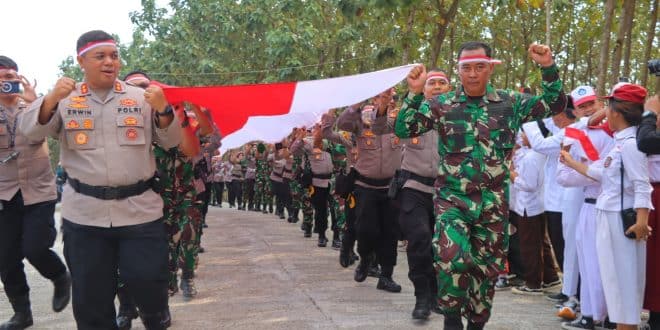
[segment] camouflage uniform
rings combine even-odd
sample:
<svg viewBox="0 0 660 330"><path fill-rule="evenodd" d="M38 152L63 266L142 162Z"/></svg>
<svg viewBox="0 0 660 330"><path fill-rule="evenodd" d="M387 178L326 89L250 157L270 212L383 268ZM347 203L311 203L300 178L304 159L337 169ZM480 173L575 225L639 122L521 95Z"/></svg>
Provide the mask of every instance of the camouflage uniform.
<svg viewBox="0 0 660 330"><path fill-rule="evenodd" d="M438 276L438 300L445 314L453 315L464 314L470 321L483 323L489 320L494 290L494 283L506 260L508 219L507 191L509 176L508 169L516 132L522 123L563 111L566 101L556 67L543 68L543 95L534 97L510 91L496 91L491 85L487 86L486 95L478 100L470 99L463 93L463 87L425 102L423 95L408 95L398 116L395 129L397 136L404 138L419 136L433 128L439 132L438 151L440 157L434 202L436 218L435 233L433 239L434 263Z"/></svg>
<svg viewBox="0 0 660 330"><path fill-rule="evenodd" d="M199 245L199 229L201 225L203 201L195 199L197 194L194 184L194 178L193 163L190 158L183 155L176 147L169 150L165 150L157 146L153 149L156 157L156 164L160 179L160 187L158 192L164 200L163 216L164 222L169 239L169 261L168 265L169 275L169 290L171 294L177 291L177 271L179 266L188 271L195 270Z"/></svg>
<svg viewBox="0 0 660 330"><path fill-rule="evenodd" d="M313 207L311 203L311 195L308 187L303 188L297 179L299 174L303 169L303 156L305 159L305 166L308 168L312 168L306 156L300 155L293 155L294 159L292 169L293 174L294 172L294 178L289 183L291 192L292 206L296 217L298 210L302 210L303 216L303 221L300 229L304 230L307 226L311 232L313 221Z"/></svg>
<svg viewBox="0 0 660 330"><path fill-rule="evenodd" d="M272 170L270 165L263 155L262 157L257 159L257 172L256 183L255 204L257 208L261 208L261 210L266 211L267 209L267 204L272 209L273 202L272 189L270 179L270 174Z"/></svg>

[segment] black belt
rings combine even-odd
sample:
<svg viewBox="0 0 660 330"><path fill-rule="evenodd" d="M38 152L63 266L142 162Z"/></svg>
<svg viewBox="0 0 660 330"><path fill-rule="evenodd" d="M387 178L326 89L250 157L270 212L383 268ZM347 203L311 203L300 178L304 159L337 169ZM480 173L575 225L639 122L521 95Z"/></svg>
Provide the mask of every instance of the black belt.
<svg viewBox="0 0 660 330"><path fill-rule="evenodd" d="M287 173L293 173L292 169L290 170L284 169L284 171L282 172Z"/></svg>
<svg viewBox="0 0 660 330"><path fill-rule="evenodd" d="M596 204L597 200L598 199L592 198L585 198L584 201L585 203L592 204Z"/></svg>
<svg viewBox="0 0 660 330"><path fill-rule="evenodd" d="M277 177L282 177L282 173L273 172L271 173Z"/></svg>
<svg viewBox="0 0 660 330"><path fill-rule="evenodd" d="M69 177L67 181L72 188L78 193L99 199L106 200L117 200L139 195L151 189L154 183L154 179L153 177L147 180L148 181L141 180L134 184L116 187L104 186L94 186L83 183L76 179Z"/></svg>
<svg viewBox="0 0 660 330"><path fill-rule="evenodd" d="M402 169L401 174L403 178L411 179L427 186L429 186L434 187L436 178L432 177L425 177L412 172L407 170Z"/></svg>
<svg viewBox="0 0 660 330"><path fill-rule="evenodd" d="M324 174L314 174L314 172L312 176L313 178L322 179L331 179L332 175L332 173Z"/></svg>
<svg viewBox="0 0 660 330"><path fill-rule="evenodd" d="M379 179L375 179L367 177L362 175L358 172L356 170L356 180L358 180L368 185L379 187L382 186L388 186L391 180L391 178Z"/></svg>

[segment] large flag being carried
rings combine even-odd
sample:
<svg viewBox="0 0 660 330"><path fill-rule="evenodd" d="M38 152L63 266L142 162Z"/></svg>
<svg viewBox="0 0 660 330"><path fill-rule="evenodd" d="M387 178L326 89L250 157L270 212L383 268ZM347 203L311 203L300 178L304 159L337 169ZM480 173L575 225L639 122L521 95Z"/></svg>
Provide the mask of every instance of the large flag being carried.
<svg viewBox="0 0 660 330"><path fill-rule="evenodd" d="M224 137L222 141L222 151L237 147L254 140L261 140L267 142L277 142L289 134L294 127L309 126L318 121L323 113L331 109L351 105L372 97L402 81L415 65L411 64L368 73L319 80L283 83L225 86L183 87L164 86L163 89L169 102L173 104L186 101L208 108L212 112L213 118Z"/></svg>

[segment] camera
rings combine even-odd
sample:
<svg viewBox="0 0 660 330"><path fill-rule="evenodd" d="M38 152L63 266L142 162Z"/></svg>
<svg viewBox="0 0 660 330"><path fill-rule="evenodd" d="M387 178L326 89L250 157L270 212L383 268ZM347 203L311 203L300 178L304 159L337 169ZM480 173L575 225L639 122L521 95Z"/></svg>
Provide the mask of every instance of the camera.
<svg viewBox="0 0 660 330"><path fill-rule="evenodd" d="M3 93L8 94L12 94L19 93L20 91L20 82L18 81L2 81L0 87L0 92Z"/></svg>
<svg viewBox="0 0 660 330"><path fill-rule="evenodd" d="M648 68L650 73L655 75L656 76L660 76L660 59L653 59L648 62Z"/></svg>
<svg viewBox="0 0 660 330"><path fill-rule="evenodd" d="M622 82L629 83L630 81L628 77L623 76L618 78L618 82Z"/></svg>

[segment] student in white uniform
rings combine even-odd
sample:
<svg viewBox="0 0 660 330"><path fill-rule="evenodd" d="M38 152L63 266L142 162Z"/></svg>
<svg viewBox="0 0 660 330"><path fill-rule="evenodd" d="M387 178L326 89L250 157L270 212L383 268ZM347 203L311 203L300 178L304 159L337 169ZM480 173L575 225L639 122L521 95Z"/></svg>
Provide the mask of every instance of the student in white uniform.
<svg viewBox="0 0 660 330"><path fill-rule="evenodd" d="M576 160L566 151L561 152L562 161L582 174L602 182L602 192L597 200L596 207L597 211L596 246L609 319L617 324L617 329L637 329L639 323L645 284L646 258L646 241L651 233L648 223L648 215L652 205L650 200L652 188L649 182L648 163L646 155L637 149L635 137L637 132L637 125L641 122L646 91L643 87L628 83L615 86L610 96L606 114L609 126L614 131L615 144L602 163L589 166ZM636 212L634 223L624 231L624 224L621 211L633 208ZM626 234L633 235L631 239Z"/></svg>
<svg viewBox="0 0 660 330"><path fill-rule="evenodd" d="M584 191L584 201L578 217L575 239L579 264L579 270L581 282L580 289L581 317L570 323L566 322L561 327L565 329L594 329L594 321L605 321L607 310L600 274L600 270L596 248L596 201L601 191L600 182L580 174L573 169L560 162L557 169L557 180L560 185L567 187L582 187ZM569 149L573 158L588 166L597 163L601 166L604 159L614 145L614 141L608 131L600 127L587 127L588 117L583 119L567 128L563 144L564 150Z"/></svg>

